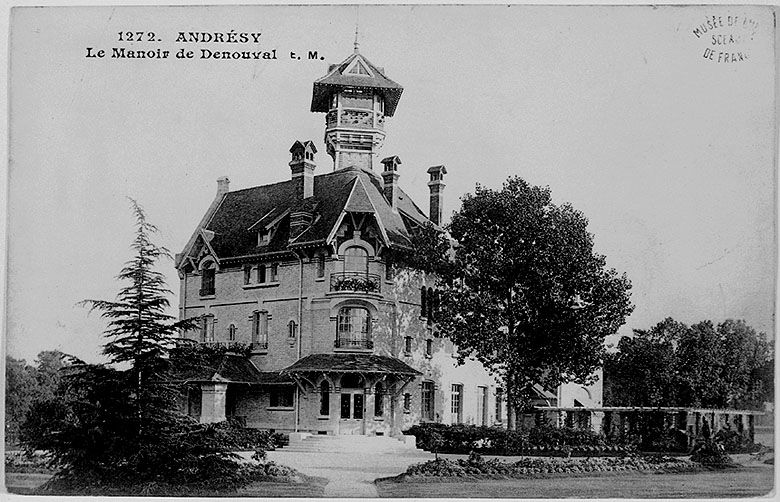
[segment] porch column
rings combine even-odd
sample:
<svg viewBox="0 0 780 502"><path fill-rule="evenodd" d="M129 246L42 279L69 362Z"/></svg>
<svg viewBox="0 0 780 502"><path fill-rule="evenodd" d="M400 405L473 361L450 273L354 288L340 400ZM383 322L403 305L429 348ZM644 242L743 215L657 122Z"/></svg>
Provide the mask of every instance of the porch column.
<svg viewBox="0 0 780 502"><path fill-rule="evenodd" d="M200 423L211 423L224 421L226 418L226 399L227 383L203 383L201 386L201 410Z"/></svg>
<svg viewBox="0 0 780 502"><path fill-rule="evenodd" d="M594 432L598 433L602 431L602 425L605 413L606 412L600 411L590 411L590 430Z"/></svg>
<svg viewBox="0 0 780 502"><path fill-rule="evenodd" d="M338 435L340 434L341 412L341 386L331 386L331 395L329 401L329 405L330 419L333 424L333 428L334 434Z"/></svg>
<svg viewBox="0 0 780 502"><path fill-rule="evenodd" d="M375 396L371 387L364 387L364 420L363 433L367 435L374 433L374 416Z"/></svg>

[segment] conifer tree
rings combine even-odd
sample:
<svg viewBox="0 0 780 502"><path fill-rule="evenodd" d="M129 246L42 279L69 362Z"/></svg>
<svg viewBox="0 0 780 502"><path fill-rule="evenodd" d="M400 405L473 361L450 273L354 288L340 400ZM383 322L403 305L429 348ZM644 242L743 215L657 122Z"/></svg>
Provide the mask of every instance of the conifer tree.
<svg viewBox="0 0 780 502"><path fill-rule="evenodd" d="M149 405L153 397L149 385L153 380L158 388L164 379L163 371L169 351L173 348L176 336L180 330L194 328L193 320L177 321L165 311L171 305L167 296L173 293L167 288L164 275L154 268L161 259L171 259L170 251L152 242L151 237L158 231L157 227L147 221L146 214L136 201L130 199L135 221L135 236L131 246L135 253L122 269L116 279L127 283L120 290L115 301L88 299L80 304L90 307L90 311L100 311L102 317L110 320L105 335L109 340L102 348L112 364L129 363L135 384L134 404L139 428L144 424L145 407Z"/></svg>

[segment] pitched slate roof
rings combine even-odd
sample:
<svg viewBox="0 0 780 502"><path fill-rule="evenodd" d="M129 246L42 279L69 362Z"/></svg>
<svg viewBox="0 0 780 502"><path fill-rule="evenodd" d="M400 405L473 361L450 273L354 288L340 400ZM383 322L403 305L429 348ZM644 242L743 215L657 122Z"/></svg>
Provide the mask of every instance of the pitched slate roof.
<svg viewBox="0 0 780 502"><path fill-rule="evenodd" d="M238 354L226 353L197 367L181 368L175 368L170 380L178 382L213 382L213 381L270 385L275 384L293 384L291 379L277 372L260 372L249 359Z"/></svg>
<svg viewBox="0 0 780 502"><path fill-rule="evenodd" d="M314 82L311 108L311 112L327 112L330 108L330 97L334 91L344 87L376 88L385 98L385 115L391 117L394 113L403 90L402 86L385 76L383 68L375 66L362 55L355 52L339 64L330 66L327 74ZM355 59L359 59L370 71L372 75L359 75L345 72Z"/></svg>
<svg viewBox="0 0 780 502"><path fill-rule="evenodd" d="M304 357L281 371L282 375L297 372L319 371L379 373L390 373L404 375L420 375L423 374L398 359L392 357L369 354L337 353L333 354L314 354Z"/></svg>
<svg viewBox="0 0 780 502"><path fill-rule="evenodd" d="M393 212L384 195L381 178L373 172L357 168L347 168L314 177L314 195L304 203L314 207L315 221L291 243L289 239L289 222L284 220L278 225L267 246L258 246L257 231L289 210L294 210L302 202L296 202L294 184L292 180L240 190L228 192L210 220L205 224L205 229L214 233L209 243L219 259L233 258L285 251L292 247L324 244L344 210L373 212L391 246L410 247L409 230L399 212L414 222L421 224L429 219L403 191L399 189L398 212Z"/></svg>

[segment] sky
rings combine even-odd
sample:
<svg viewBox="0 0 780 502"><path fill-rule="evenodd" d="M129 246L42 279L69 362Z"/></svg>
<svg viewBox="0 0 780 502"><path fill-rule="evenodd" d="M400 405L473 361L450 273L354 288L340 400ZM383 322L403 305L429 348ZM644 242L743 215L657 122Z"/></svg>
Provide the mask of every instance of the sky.
<svg viewBox="0 0 780 502"><path fill-rule="evenodd" d="M598 253L632 280L635 310L619 334L647 328L669 316L686 323L737 318L774 337L775 243L775 61L771 9L759 7L557 7L515 6L100 7L22 8L12 11L10 49L10 153L8 209L7 354L32 361L40 350L59 349L90 361L99 361L105 320L75 304L84 299L112 299L120 287L114 278L130 255L133 221L127 197L137 199L160 230L157 243L180 252L216 194L216 178L228 175L232 190L289 179L289 146L296 140L313 140L317 147L317 175L333 169L323 143L324 114L309 112L313 81L351 54L357 20L361 53L405 88L395 115L386 122L387 137L380 156L400 156L400 186L426 211L428 207L427 167L446 164L445 221L477 183L497 189L508 176L519 175L533 184L549 186L557 203L569 202L588 217ZM178 32L260 33L257 44L176 43ZM277 60L220 60L199 58L201 50L276 50ZM171 51L169 58L136 60L111 58L112 47ZM120 42L119 32L154 31L155 42ZM178 278L171 262L163 265L171 288L172 314L176 314ZM104 58L87 58L87 48L107 50ZM196 52L193 59L174 58L179 48ZM317 51L318 59L308 60L308 51Z"/></svg>

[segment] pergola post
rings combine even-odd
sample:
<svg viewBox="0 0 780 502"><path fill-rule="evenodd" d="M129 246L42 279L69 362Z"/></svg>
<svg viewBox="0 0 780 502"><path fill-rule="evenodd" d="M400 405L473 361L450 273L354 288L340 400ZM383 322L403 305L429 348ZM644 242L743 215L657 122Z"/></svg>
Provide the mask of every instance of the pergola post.
<svg viewBox="0 0 780 502"><path fill-rule="evenodd" d="M201 384L201 410L200 423L211 423L224 421L226 418L226 393L228 384L221 382L214 382L212 383L205 383Z"/></svg>

